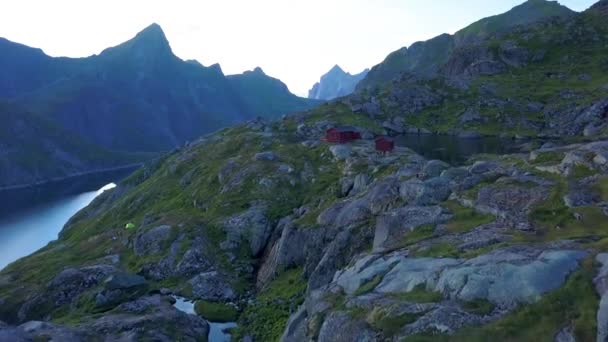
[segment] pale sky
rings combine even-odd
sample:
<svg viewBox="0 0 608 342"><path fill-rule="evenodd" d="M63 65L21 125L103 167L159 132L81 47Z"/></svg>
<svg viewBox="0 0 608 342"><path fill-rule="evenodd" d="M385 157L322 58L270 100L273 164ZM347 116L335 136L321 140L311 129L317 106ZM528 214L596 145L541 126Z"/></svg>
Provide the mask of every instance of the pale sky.
<svg viewBox="0 0 608 342"><path fill-rule="evenodd" d="M353 74L379 63L391 52L416 41L428 39L445 32L452 33L483 17L505 12L524 0L267 0L51 0L0 0L0 37L42 49L51 56L81 57L99 53L104 49L129 39L154 21L161 25L176 55L183 59L195 59L205 65L220 63L225 74L239 73L260 66L267 74L280 79L296 94L305 95L315 82L334 65L338 64ZM576 11L584 10L593 4L596 0L560 0L559 2Z"/></svg>

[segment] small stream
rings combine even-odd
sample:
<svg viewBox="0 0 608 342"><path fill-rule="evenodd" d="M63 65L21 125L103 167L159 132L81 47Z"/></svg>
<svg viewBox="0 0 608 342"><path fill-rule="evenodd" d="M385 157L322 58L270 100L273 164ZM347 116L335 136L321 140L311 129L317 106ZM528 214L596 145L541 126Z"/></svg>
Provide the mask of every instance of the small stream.
<svg viewBox="0 0 608 342"><path fill-rule="evenodd" d="M225 332L228 328L229 329L237 327L237 324L233 322L221 323L208 322L210 327L210 330L208 338L209 342L231 342L231 337L229 333ZM177 301L174 305L176 309L186 313L196 315L194 308L194 303L182 297L176 296L172 297Z"/></svg>

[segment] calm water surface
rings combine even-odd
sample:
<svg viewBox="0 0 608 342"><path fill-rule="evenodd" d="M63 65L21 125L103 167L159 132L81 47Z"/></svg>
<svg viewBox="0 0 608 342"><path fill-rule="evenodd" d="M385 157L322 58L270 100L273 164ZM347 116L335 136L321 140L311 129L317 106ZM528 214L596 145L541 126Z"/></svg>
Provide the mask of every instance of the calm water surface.
<svg viewBox="0 0 608 342"><path fill-rule="evenodd" d="M35 187L19 189L0 191L0 269L20 258L28 255L47 245L51 241L57 239L59 233L67 221L81 209L88 205L92 200L104 191L115 187L114 183L119 181L131 173L134 169L113 171L76 177Z"/></svg>
<svg viewBox="0 0 608 342"><path fill-rule="evenodd" d="M233 322L221 323L208 322L210 327L209 335L208 338L209 342L231 342L231 335L225 330L237 327L237 324ZM174 296L176 300L175 307L179 310L186 313L195 315L194 304L193 302L189 301L182 297Z"/></svg>
<svg viewBox="0 0 608 342"><path fill-rule="evenodd" d="M453 165L463 164L472 155L484 153L493 154L505 154L514 153L520 151L519 147L526 141L495 137L463 138L455 136L428 134L407 134L395 137L395 145L407 147L428 159L438 159Z"/></svg>

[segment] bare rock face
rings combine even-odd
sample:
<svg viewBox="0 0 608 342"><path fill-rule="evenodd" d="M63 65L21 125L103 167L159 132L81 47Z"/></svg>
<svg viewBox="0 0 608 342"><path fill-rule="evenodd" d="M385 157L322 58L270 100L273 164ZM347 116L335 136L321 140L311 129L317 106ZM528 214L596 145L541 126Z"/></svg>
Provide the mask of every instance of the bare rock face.
<svg viewBox="0 0 608 342"><path fill-rule="evenodd" d="M371 342L378 341L373 330L363 321L355 319L346 312L335 312L326 318L320 330L318 341L321 342L350 342L354 341L367 342Z"/></svg>
<svg viewBox="0 0 608 342"><path fill-rule="evenodd" d="M272 228L271 224L266 216L266 206L263 204L258 204L253 206L243 213L232 216L224 221L224 226L227 236L226 242L222 243L222 248L228 249L235 248L244 240L249 244L249 249L252 256L258 256L264 249L271 234Z"/></svg>

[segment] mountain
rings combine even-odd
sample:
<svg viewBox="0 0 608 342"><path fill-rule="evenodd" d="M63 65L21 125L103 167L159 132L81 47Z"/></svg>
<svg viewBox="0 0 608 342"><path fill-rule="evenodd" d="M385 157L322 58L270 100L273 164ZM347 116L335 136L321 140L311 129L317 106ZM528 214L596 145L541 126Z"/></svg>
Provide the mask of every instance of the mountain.
<svg viewBox="0 0 608 342"><path fill-rule="evenodd" d="M56 241L0 270L0 341L45 340L207 340L210 322L238 322L230 332L236 340L273 341L607 341L605 325L608 275L608 97L608 0L602 0L585 12L566 17L556 17L494 33L456 47L432 75L400 73L380 85L278 120L255 120L209 134L142 167L114 189L104 193L69 221ZM396 139L396 148L388 154L377 152L374 138L383 134L442 132L412 145ZM349 125L364 138L352 143L328 144L322 140L328 127ZM475 145L483 152L453 165L421 155L443 156ZM175 295L194 301L195 316L178 310ZM472 139L477 134L495 135L485 140Z"/></svg>
<svg viewBox="0 0 608 342"><path fill-rule="evenodd" d="M309 109L312 105L321 103L322 102L298 97L294 95L288 90L287 86L278 79L267 76L261 68L257 67L252 71L247 71L242 74L228 76L229 82L236 91L242 94L243 101L248 108L251 108L252 113L257 116L264 117L278 117L282 114Z"/></svg>
<svg viewBox="0 0 608 342"><path fill-rule="evenodd" d="M316 101L300 98L292 94L281 81L262 74L226 77L218 65L206 67L198 63L184 61L175 56L160 26L153 24L125 43L105 50L98 55L84 58L53 58L36 49L2 39L0 43L0 72L3 76L0 80L0 99L11 102L49 121L83 141L107 150L126 152L155 152L169 150L201 135L229 125L258 117L275 118L287 113L308 109L318 105Z"/></svg>
<svg viewBox="0 0 608 342"><path fill-rule="evenodd" d="M381 63L372 68L367 77L359 83L359 89L369 88L390 80L401 72L417 73L425 76L436 73L439 67L445 63L453 50L461 46L484 40L489 35L507 31L518 26L531 24L549 18L567 18L572 16L575 12L555 1L537 0L529 0L503 14L482 19L459 31L453 35L443 34L427 41L413 43L409 48L404 47L392 53Z"/></svg>
<svg viewBox="0 0 608 342"><path fill-rule="evenodd" d="M328 100L349 95L354 91L357 85L367 74L369 70L367 69L358 74L352 75L346 72L337 65L335 65L329 72L322 76L320 82L316 83L309 92L308 99Z"/></svg>
<svg viewBox="0 0 608 342"><path fill-rule="evenodd" d="M601 42L606 39L608 24L602 18L602 1L592 8L582 13L573 15L566 11L556 11L564 15L545 18L536 22L501 30L495 33L478 35L476 39L458 39L445 35L424 43L419 46L448 45L452 47L437 58L429 72L417 72L430 64L415 65L408 58L414 56L409 49L392 55L382 64L373 68L360 85L359 93L346 100L354 111L369 113L381 121L391 135L406 132L435 132L469 136L483 134L489 135L553 137L576 136L601 136L608 132L608 125L605 120L608 107L607 46ZM529 1L503 15L473 24L483 32L489 27L496 28L501 18L521 15L522 9L547 8L546 13L554 14L555 3L544 1ZM471 28L460 31L455 37L470 36Z"/></svg>
<svg viewBox="0 0 608 342"><path fill-rule="evenodd" d="M39 116L13 104L0 101L0 159L0 187L19 185L25 185L89 171L102 170L137 163L151 156L150 155L130 153L114 152L87 142L48 119Z"/></svg>

